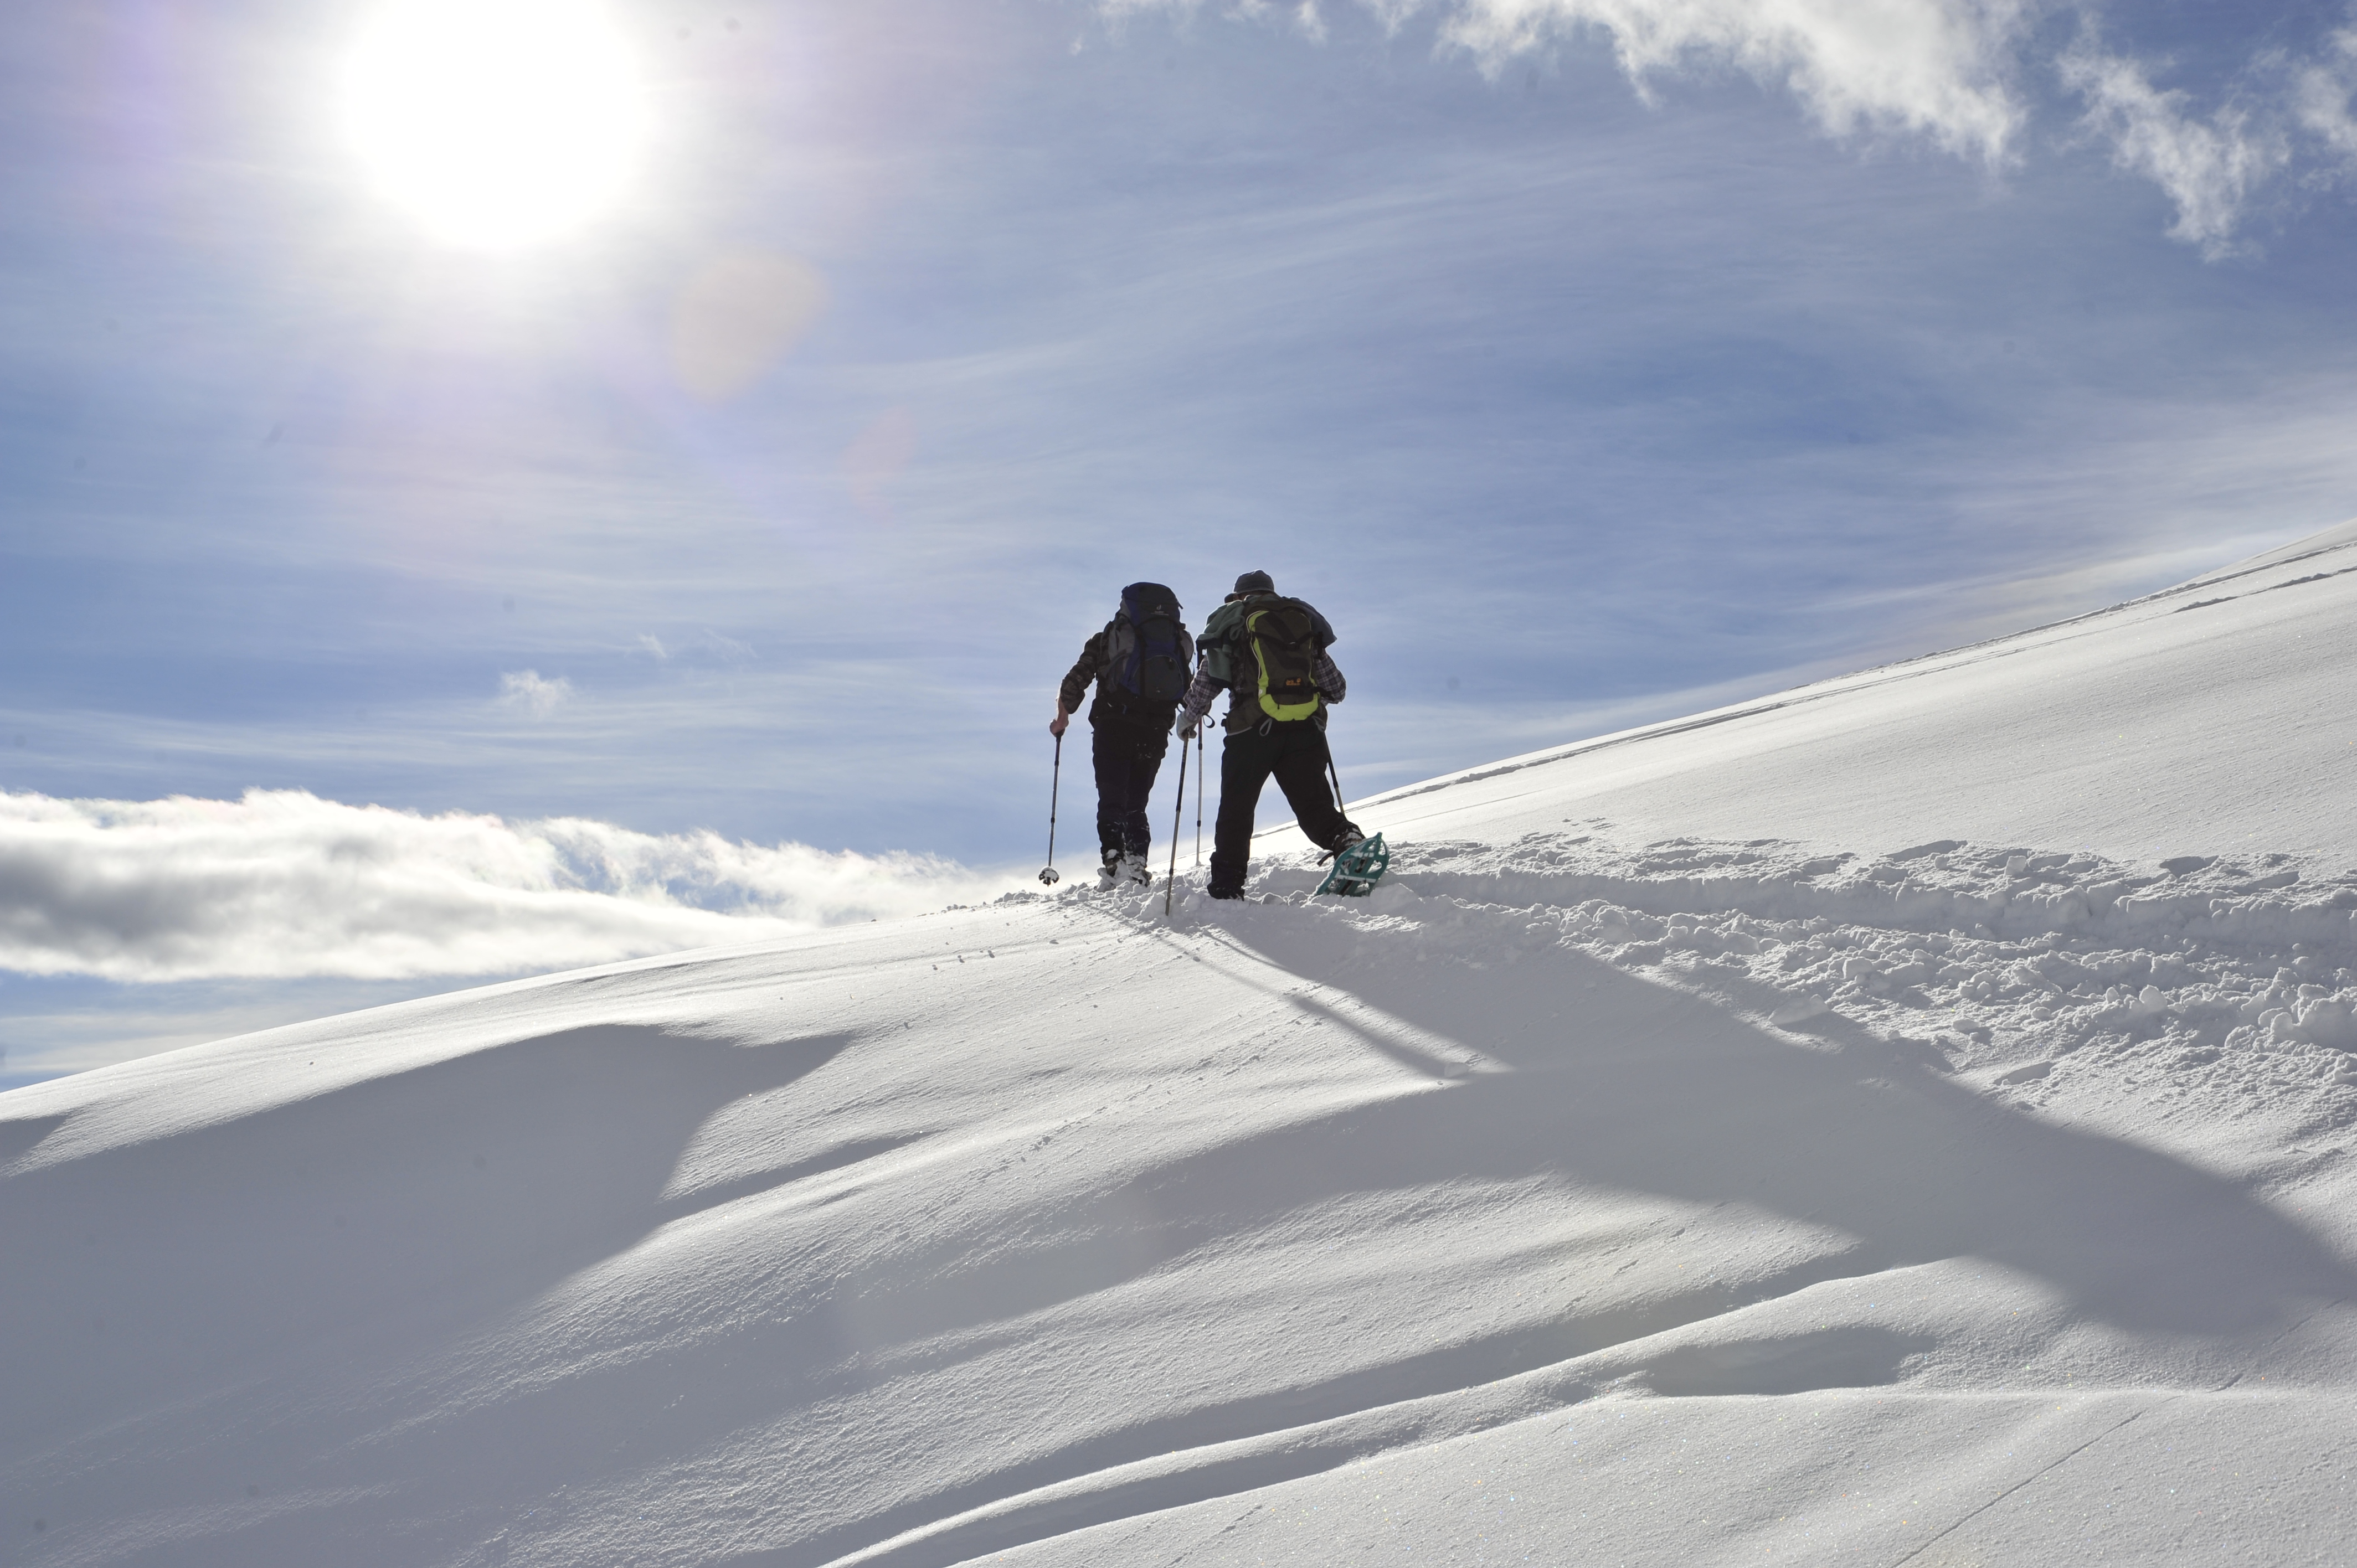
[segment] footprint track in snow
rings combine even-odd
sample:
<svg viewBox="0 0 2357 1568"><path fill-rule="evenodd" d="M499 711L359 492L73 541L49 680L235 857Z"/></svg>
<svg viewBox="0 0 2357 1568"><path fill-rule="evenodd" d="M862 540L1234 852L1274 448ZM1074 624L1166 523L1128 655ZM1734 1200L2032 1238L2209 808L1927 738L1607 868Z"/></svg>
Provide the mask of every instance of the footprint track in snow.
<svg viewBox="0 0 2357 1568"><path fill-rule="evenodd" d="M1564 832L1499 846L1477 842L1403 844L1388 886L1368 901L1314 899L1315 869L1278 856L1262 866L1247 912L1273 903L1380 929L1414 930L1417 961L1449 956L1480 966L1559 946L1709 999L1798 1040L1825 1046L1870 1037L2033 1107L2052 1102L2087 1078L2148 1096L2230 1101L2235 1116L2265 1110L2310 1139L2357 1125L2357 868L2290 854L2165 856L2129 865L2090 854L1938 839L1878 855L1781 841L1670 840L1634 845L1601 832ZM1160 890L1106 911L1153 928L1162 926ZM1221 920L1185 877L1179 923Z"/></svg>

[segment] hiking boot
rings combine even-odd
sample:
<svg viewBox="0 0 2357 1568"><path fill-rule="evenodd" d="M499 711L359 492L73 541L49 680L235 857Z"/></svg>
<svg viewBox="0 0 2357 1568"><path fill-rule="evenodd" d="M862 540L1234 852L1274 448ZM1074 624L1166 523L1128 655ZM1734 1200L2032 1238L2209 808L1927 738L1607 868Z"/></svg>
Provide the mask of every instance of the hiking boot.
<svg viewBox="0 0 2357 1568"><path fill-rule="evenodd" d="M1215 883L1207 887L1208 896L1213 899L1231 900L1239 900L1244 898L1244 890L1239 886L1232 886Z"/></svg>
<svg viewBox="0 0 2357 1568"><path fill-rule="evenodd" d="M1346 822L1329 847L1327 855L1320 857L1319 865L1327 859L1339 857L1365 840L1367 836L1355 826Z"/></svg>
<svg viewBox="0 0 2357 1568"><path fill-rule="evenodd" d="M1109 891L1123 884L1125 857L1117 850L1109 849L1104 851L1099 870L1097 886L1099 891Z"/></svg>
<svg viewBox="0 0 2357 1568"><path fill-rule="evenodd" d="M1150 886L1153 876L1149 857L1143 854L1135 856L1125 855L1120 858L1115 874L1116 881L1122 884L1143 886Z"/></svg>

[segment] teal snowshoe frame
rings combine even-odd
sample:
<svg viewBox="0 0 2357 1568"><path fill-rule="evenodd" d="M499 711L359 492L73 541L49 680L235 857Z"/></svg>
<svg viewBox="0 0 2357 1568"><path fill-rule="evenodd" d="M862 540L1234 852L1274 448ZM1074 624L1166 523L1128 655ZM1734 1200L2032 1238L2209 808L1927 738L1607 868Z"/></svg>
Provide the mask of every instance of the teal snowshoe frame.
<svg viewBox="0 0 2357 1568"><path fill-rule="evenodd" d="M1390 857L1380 832L1336 856L1333 865L1316 891L1319 894L1331 893L1343 896L1364 896L1370 894L1388 868Z"/></svg>

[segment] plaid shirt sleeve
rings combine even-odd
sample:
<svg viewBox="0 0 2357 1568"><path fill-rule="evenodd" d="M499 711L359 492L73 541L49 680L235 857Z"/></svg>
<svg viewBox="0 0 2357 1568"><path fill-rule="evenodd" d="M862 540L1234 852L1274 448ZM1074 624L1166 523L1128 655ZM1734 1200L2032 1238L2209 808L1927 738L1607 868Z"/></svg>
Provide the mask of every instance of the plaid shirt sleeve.
<svg viewBox="0 0 2357 1568"><path fill-rule="evenodd" d="M1222 685L1211 676L1207 668L1198 671L1182 702L1182 709L1188 718L1199 722L1207 714Z"/></svg>
<svg viewBox="0 0 2357 1568"><path fill-rule="evenodd" d="M1078 660L1063 679L1059 693L1059 703L1067 713L1078 713L1085 699L1088 686L1096 680L1104 669L1107 656L1107 632L1100 631L1090 638Z"/></svg>
<svg viewBox="0 0 2357 1568"><path fill-rule="evenodd" d="M1312 670L1312 679L1327 704L1338 704L1344 701L1347 692L1347 684L1342 674L1329 654L1320 650Z"/></svg>

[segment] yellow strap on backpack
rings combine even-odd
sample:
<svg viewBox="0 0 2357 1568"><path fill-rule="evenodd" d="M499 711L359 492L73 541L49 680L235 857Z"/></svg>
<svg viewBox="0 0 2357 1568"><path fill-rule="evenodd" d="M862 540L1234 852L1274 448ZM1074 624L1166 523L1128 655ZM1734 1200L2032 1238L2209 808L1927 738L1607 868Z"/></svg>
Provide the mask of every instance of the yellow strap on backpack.
<svg viewBox="0 0 2357 1568"><path fill-rule="evenodd" d="M1273 698L1269 690L1267 663L1261 654L1260 621L1272 611L1265 609L1251 612L1244 618L1244 628L1253 650L1257 673L1259 706L1275 720L1288 722L1308 718L1318 711L1320 699L1313 687L1308 701L1298 703L1283 703Z"/></svg>

